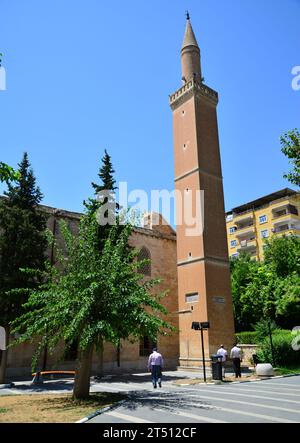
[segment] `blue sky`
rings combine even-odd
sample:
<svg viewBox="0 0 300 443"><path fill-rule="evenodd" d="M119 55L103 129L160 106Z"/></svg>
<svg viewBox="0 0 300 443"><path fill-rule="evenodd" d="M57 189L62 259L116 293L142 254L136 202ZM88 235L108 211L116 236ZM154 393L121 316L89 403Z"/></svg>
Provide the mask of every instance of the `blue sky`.
<svg viewBox="0 0 300 443"><path fill-rule="evenodd" d="M219 92L220 100L218 111L226 210L289 185L282 177L289 165L280 151L279 138L284 131L300 126L300 92L293 91L291 69L300 63L300 43L299 32L300 0L153 0L149 1L125 0L0 0L0 50L7 75L7 91L0 91L0 160L16 166L26 149L44 195L44 204L77 211L82 210L82 200L92 194L90 182L95 181L101 158L106 147L112 157L118 181L128 181L128 189L173 189L173 155L172 118L167 96L181 86L180 50L185 26L185 9L189 10L202 55L202 68L206 84Z"/></svg>

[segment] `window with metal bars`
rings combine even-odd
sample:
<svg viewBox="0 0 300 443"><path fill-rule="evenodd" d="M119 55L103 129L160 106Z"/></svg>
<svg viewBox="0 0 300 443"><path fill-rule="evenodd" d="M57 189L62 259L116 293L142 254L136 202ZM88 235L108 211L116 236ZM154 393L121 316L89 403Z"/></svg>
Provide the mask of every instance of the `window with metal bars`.
<svg viewBox="0 0 300 443"><path fill-rule="evenodd" d="M151 260L151 256L150 252L146 247L142 247L137 257L138 261L149 260ZM148 262L143 264L138 270L138 272L147 276L151 276L151 263L150 261Z"/></svg>

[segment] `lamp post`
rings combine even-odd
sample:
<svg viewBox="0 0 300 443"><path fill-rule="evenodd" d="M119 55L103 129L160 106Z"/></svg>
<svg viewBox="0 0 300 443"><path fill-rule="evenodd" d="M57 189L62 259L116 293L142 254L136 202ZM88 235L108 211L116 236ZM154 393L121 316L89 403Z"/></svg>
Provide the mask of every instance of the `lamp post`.
<svg viewBox="0 0 300 443"><path fill-rule="evenodd" d="M270 343L271 348L272 360L273 367L275 367L276 366L275 357L274 349L273 344L272 336L271 323L270 319L268 319L268 328Z"/></svg>
<svg viewBox="0 0 300 443"><path fill-rule="evenodd" d="M206 384L206 373L205 360L204 345L203 330L207 330L210 326L209 322L193 322L192 325L192 329L195 330L200 330L201 332L201 341L202 355L203 371L204 381Z"/></svg>

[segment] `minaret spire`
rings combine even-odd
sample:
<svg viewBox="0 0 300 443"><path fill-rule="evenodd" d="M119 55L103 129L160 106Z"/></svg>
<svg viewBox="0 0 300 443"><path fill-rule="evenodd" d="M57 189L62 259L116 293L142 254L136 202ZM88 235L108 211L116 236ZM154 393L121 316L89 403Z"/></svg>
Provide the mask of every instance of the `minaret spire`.
<svg viewBox="0 0 300 443"><path fill-rule="evenodd" d="M188 11L186 13L186 19L187 19L185 32L182 46L181 50L182 68L182 76L184 82L187 82L193 79L200 83L202 78L200 60L200 50L192 27L190 19L190 15Z"/></svg>

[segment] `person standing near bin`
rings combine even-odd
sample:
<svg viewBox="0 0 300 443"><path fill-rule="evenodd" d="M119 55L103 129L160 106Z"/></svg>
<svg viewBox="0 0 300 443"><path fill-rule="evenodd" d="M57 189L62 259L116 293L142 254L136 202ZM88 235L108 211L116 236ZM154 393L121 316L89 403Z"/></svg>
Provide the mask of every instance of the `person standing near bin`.
<svg viewBox="0 0 300 443"><path fill-rule="evenodd" d="M225 365L227 358L228 354L226 349L225 349L223 344L221 344L219 350L218 348L217 355L218 355L222 357L221 361L222 365L222 369L223 377L225 377Z"/></svg>
<svg viewBox="0 0 300 443"><path fill-rule="evenodd" d="M238 345L236 344L233 345L235 346L231 349L230 358L232 359L233 363L233 368L235 373L235 377L237 378L241 378L241 368L242 352L240 348L236 346Z"/></svg>
<svg viewBox="0 0 300 443"><path fill-rule="evenodd" d="M160 388L161 388L162 370L163 364L163 360L162 356L158 351L157 353L157 348L153 348L153 351L148 360L148 369L151 373L152 375L152 379L153 387L157 389L157 382Z"/></svg>

